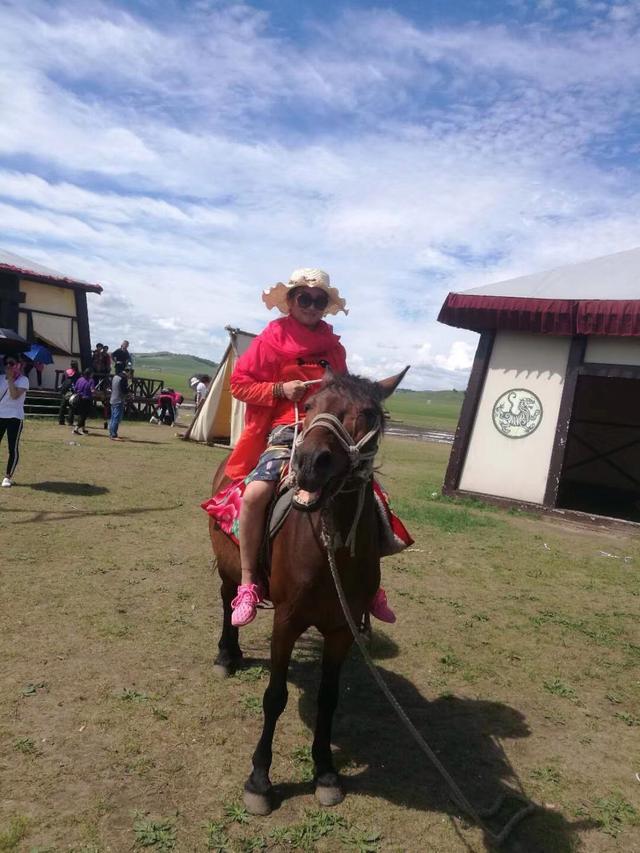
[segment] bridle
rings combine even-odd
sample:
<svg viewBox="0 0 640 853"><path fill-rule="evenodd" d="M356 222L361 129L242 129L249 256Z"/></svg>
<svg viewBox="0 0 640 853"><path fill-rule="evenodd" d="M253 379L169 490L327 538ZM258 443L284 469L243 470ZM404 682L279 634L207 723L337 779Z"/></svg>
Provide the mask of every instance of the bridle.
<svg viewBox="0 0 640 853"><path fill-rule="evenodd" d="M346 453L349 461L347 471L337 482L330 495L330 501L339 493L357 491L357 504L353 521L344 545L350 548L351 555L355 557L355 544L356 532L364 504L366 488L373 474L374 460L378 450L378 440L370 450L364 449L371 440L379 436L381 429L381 421L377 419L375 425L356 443L339 418L328 412L321 412L313 417L310 423L295 437L291 460L291 470L293 470L293 460L297 450L311 430L318 428L324 428L333 434Z"/></svg>

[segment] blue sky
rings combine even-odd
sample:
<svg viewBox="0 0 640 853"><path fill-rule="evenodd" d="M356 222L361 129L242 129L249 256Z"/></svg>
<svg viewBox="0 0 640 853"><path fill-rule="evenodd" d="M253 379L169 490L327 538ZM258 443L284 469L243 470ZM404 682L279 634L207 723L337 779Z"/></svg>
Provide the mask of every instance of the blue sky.
<svg viewBox="0 0 640 853"><path fill-rule="evenodd" d="M0 246L67 273L104 284L105 295L91 299L93 335L115 345L125 335L138 351L162 348L216 357L222 352L227 323L257 332L270 318L260 302L260 291L300 266L322 266L347 298L352 313L336 321L355 371L384 376L411 362L407 385L417 388L464 387L475 348L474 334L439 326L434 320L446 293L639 245L638 157L640 146L640 3L597 0L482 2L364 2L257 0L252 3L202 2L22 2L0 6Z"/></svg>

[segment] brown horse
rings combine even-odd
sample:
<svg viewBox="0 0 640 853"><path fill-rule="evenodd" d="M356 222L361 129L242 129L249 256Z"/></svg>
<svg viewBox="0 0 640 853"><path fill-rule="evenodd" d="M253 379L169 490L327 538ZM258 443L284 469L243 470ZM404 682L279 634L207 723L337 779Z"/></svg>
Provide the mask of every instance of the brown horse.
<svg viewBox="0 0 640 853"><path fill-rule="evenodd" d="M361 619L380 582L380 551L372 476L373 461L383 426L382 400L395 390L408 368L401 373L376 383L353 375L336 376L328 372L317 392L305 406L304 429L292 462L298 488L307 491L305 502L293 503L300 511L291 511L272 544L269 596L274 605L270 680L263 699L264 727L253 757L253 770L245 785L245 805L251 813L264 815L271 812L271 783L269 778L275 725L287 702L287 673L293 646L303 632L314 625L324 637L317 719L312 749L315 771L316 796L322 805L336 805L345 797L331 756L331 723L337 703L340 671L353 639L336 595L322 533L323 516L330 514L336 543L341 543L334 554L349 608L357 624ZM243 656L238 643L238 629L231 626L231 606L240 578L239 550L210 520L210 534L220 576L224 618L215 669L221 674L231 675ZM225 483L223 465L214 478L214 493Z"/></svg>

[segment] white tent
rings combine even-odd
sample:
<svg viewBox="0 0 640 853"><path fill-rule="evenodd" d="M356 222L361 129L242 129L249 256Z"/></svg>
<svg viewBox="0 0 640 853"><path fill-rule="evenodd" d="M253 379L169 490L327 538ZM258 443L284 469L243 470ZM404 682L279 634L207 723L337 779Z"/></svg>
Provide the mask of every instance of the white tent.
<svg viewBox="0 0 640 853"><path fill-rule="evenodd" d="M237 360L247 349L255 335L235 328L226 327L230 337L230 341L212 381L206 398L196 412L194 419L184 436L185 439L212 444L219 443L234 447L243 429L245 407L243 403L233 398L230 389L230 379Z"/></svg>

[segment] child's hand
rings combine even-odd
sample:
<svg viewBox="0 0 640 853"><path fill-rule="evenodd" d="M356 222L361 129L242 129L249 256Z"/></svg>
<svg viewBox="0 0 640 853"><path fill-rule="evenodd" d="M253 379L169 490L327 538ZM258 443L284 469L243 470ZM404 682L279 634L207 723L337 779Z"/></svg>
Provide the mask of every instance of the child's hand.
<svg viewBox="0 0 640 853"><path fill-rule="evenodd" d="M303 397L306 391L306 387L305 383L299 380L293 380L288 382L283 382L283 392L286 398L291 401L298 401Z"/></svg>

